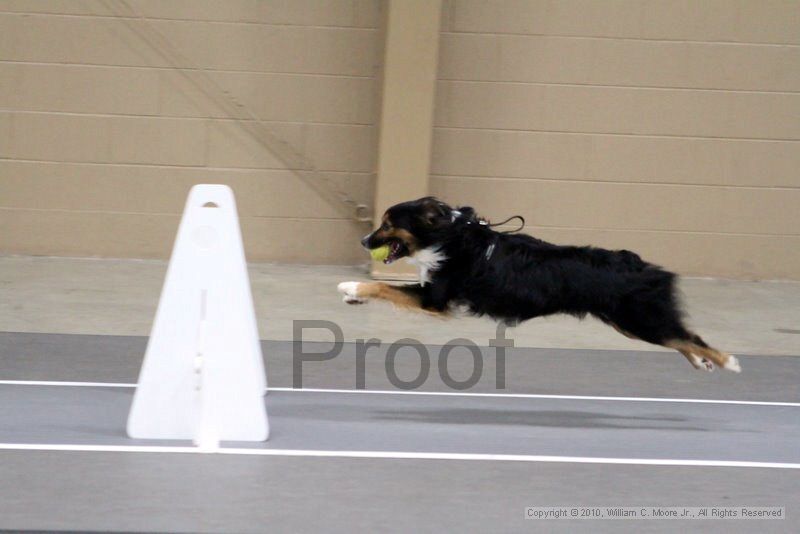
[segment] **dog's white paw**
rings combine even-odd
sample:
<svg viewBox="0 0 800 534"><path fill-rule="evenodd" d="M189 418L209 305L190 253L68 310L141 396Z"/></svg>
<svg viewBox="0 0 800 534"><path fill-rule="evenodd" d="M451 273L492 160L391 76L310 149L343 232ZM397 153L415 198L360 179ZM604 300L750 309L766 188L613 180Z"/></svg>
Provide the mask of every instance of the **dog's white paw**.
<svg viewBox="0 0 800 534"><path fill-rule="evenodd" d="M358 290L360 283L353 281L338 283L337 289L343 296L343 302L350 304L360 304L366 302L367 299L359 297Z"/></svg>
<svg viewBox="0 0 800 534"><path fill-rule="evenodd" d="M723 366L724 369L737 373L741 373L741 366L738 360L735 356L730 355Z"/></svg>
<svg viewBox="0 0 800 534"><path fill-rule="evenodd" d="M690 362L695 369L710 372L714 371L714 366L712 362L705 358L701 358L693 354L692 353Z"/></svg>

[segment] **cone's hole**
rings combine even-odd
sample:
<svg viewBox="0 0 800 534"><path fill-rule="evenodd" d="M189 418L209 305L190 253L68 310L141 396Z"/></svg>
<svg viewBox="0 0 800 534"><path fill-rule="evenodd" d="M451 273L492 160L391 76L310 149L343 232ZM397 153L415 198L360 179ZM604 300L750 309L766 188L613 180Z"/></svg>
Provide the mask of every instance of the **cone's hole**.
<svg viewBox="0 0 800 534"><path fill-rule="evenodd" d="M220 206L216 203L211 201L204 203L202 207L207 208L217 208Z"/></svg>

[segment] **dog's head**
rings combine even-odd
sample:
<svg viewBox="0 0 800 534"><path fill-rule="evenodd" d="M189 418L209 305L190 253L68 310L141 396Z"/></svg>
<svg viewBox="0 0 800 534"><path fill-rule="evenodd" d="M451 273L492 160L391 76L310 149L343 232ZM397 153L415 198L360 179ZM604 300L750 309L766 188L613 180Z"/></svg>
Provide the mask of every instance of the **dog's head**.
<svg viewBox="0 0 800 534"><path fill-rule="evenodd" d="M453 210L449 205L433 197L425 197L420 199L401 203L390 207L383 216L381 225L374 231L363 238L361 242L365 248L372 249L387 245L391 248L389 255L383 262L387 264L404 257L411 257L418 251L436 244L440 238L442 229L451 223Z"/></svg>

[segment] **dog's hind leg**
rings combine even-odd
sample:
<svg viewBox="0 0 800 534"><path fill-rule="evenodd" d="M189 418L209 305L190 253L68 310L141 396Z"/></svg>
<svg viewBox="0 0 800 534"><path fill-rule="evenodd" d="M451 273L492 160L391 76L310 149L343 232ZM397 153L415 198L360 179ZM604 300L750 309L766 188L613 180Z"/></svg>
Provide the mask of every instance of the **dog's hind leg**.
<svg viewBox="0 0 800 534"><path fill-rule="evenodd" d="M709 371L709 372L713 371L714 367L713 363L709 360L695 355L685 349L676 349L683 355L686 357L686 358L695 369Z"/></svg>
<svg viewBox="0 0 800 534"><path fill-rule="evenodd" d="M664 314L659 322L659 328L649 327L641 321L634 320L631 316L626 317L621 321L614 321L603 318L607 323L623 335L632 339L637 339L674 349L681 353L695 369L712 371L715 364L722 368L737 372L741 370L737 359L709 346L698 336L688 331L676 315ZM617 323L622 322L624 327Z"/></svg>
<svg viewBox="0 0 800 534"><path fill-rule="evenodd" d="M705 358L702 358L693 354L688 350L684 348L671 347L669 348L674 348L686 357L686 358L694 368L700 370L713 371L713 365L711 361ZM621 328L615 323L609 321L608 323L621 334L631 339L641 340L640 338Z"/></svg>
<svg viewBox="0 0 800 534"><path fill-rule="evenodd" d="M741 372L741 367L736 357L720 351L708 345L697 335L689 333L688 338L681 338L665 341L663 345L679 351L697 368L702 368L695 365L695 361L701 359L701 362L712 362L721 368L732 371L737 373Z"/></svg>

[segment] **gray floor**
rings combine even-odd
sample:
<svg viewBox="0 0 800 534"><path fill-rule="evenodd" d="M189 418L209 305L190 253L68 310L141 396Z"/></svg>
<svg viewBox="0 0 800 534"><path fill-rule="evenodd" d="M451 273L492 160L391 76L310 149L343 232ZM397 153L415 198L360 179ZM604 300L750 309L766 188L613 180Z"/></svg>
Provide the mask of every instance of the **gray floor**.
<svg viewBox="0 0 800 534"><path fill-rule="evenodd" d="M377 458L307 457L137 452L91 452L7 449L10 440L69 443L129 443L122 432L130 388L11 386L6 382L0 389L0 529L175 532L675 532L796 532L800 497L800 471L792 469ZM650 457L796 461L797 419L795 407L526 398L507 399L380 396L345 393L328 394L272 392L268 399L273 435L267 447L485 451ZM558 316L529 321L509 331L517 346L507 354L505 389L498 389L495 349L482 348L483 377L469 392L800 402L800 283L683 279L681 285L693 327L709 342L741 357L743 374L695 372L680 355L625 338L597 321ZM0 256L0 333L0 380L135 383L166 269L166 262ZM364 386L374 390L397 390L387 378L385 358L389 343L409 336L427 344L432 372L420 390L449 391L436 371L440 345L453 338L468 337L484 348L495 335L495 324L484 319L433 320L376 303L356 307L344 305L335 289L338 281L367 279L365 268L255 264L248 268L262 341L271 385L290 389L300 376L293 375L294 321L314 319L334 321L341 327L345 343L338 358L303 365L302 377L305 388L353 389L356 384L355 339L380 338L385 344L367 353ZM578 506L786 506L785 521L525 521L525 506ZM396 361L396 374L408 380L419 371L419 357L404 349ZM322 329L305 332L306 351L326 351L331 333ZM458 348L448 360L454 378L470 375L472 361Z"/></svg>
<svg viewBox="0 0 800 534"><path fill-rule="evenodd" d="M263 443L226 443L236 447L338 451L383 451L618 458L646 458L800 463L800 418L800 406L763 406L720 404L691 404L668 402L596 401L565 399L500 398L416 395L274 391L266 397L271 426L270 441ZM124 432L133 392L132 388L0 385L0 443L100 445L192 445L186 442L169 442L128 439Z"/></svg>
<svg viewBox="0 0 800 534"><path fill-rule="evenodd" d="M800 505L800 470L784 469L408 459L332 458L161 453L0 450L0 528L15 529L241 532L465 531L480 532L556 531L575 532L702 530L706 532L792 532ZM270 442L255 447L298 450L439 452L780 462L800 462L800 407L786 406L603 400L273 391L266 398L272 430ZM507 354L505 393L800 402L800 358L742 356L744 374L695 372L677 353L515 348ZM86 387L22 384L0 383L0 444L66 444L155 445L126 438L124 424L133 389L129 387ZM0 338L0 379L25 381L135 382L146 340L140 337L1 333ZM524 506L630 506L785 506L787 521L621 522L524 521ZM336 359L304 365L304 387L350 389L355 385L355 345L347 343ZM272 387L292 387L292 342L264 341L263 346ZM370 352L365 369L366 388L398 391L387 381L384 346ZM470 392L497 392L494 349L485 348L483 379ZM397 365L398 376L410 378L418 371L419 357L402 352ZM453 376L466 377L471 360L453 353L450 366ZM421 390L449 391L434 371ZM309 352L329 348L325 343L308 343L301 348ZM435 368L439 347L427 346Z"/></svg>
<svg viewBox="0 0 800 534"><path fill-rule="evenodd" d="M0 521L6 529L67 529L83 531L218 532L594 532L797 532L798 474L791 470L611 465L308 458L60 452L0 451L0 472L3 482L0 503ZM782 521L524 521L525 506L742 506L786 506L788 518Z"/></svg>

